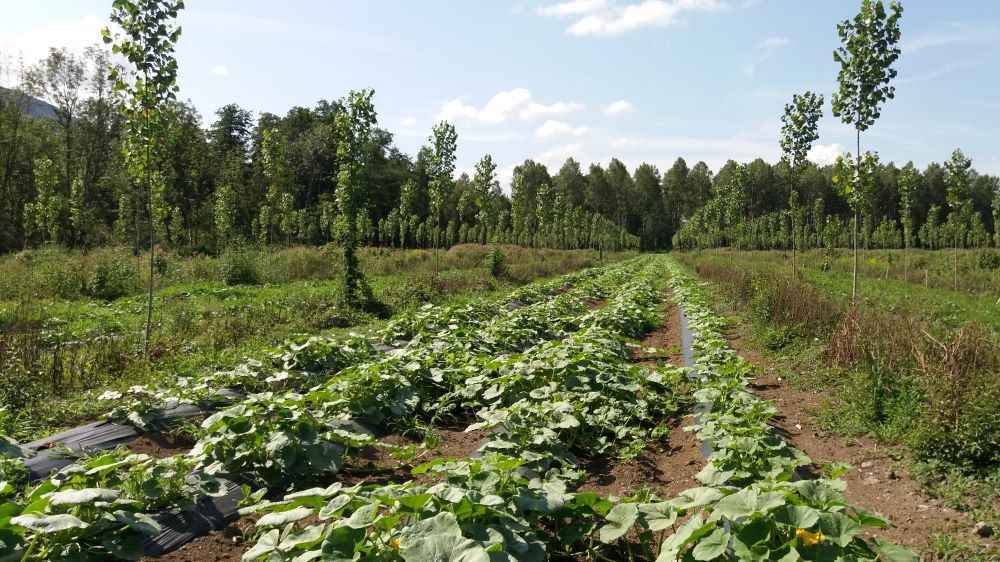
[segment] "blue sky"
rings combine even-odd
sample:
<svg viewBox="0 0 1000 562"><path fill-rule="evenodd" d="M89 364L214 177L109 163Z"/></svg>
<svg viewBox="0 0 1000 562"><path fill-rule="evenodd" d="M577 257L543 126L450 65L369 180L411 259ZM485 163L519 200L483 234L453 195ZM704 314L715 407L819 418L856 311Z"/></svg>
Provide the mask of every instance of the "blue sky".
<svg viewBox="0 0 1000 562"><path fill-rule="evenodd" d="M284 113L289 107L339 97L352 88L374 88L381 125L395 133L398 146L412 154L424 142L434 121L443 117L454 121L459 131L459 170L468 170L487 151L499 161L502 179L508 180L513 166L530 157L548 164L553 173L568 155L587 163L619 157L631 167L645 160L666 169L677 156L706 161L714 171L728 158L777 160L781 111L793 94L808 89L824 94L827 103L813 160L828 163L838 151L853 148L853 130L830 115L829 99L836 86L837 67L830 54L838 44L835 23L855 13L860 0L633 0L511 1L377 0L333 1L189 0L181 19L184 32L178 49L181 95L196 104L208 124L216 107L233 101L251 110ZM888 160L923 164L946 159L954 148L962 147L980 171L1000 174L1000 5L994 0L904 0L903 42L896 96L862 142ZM49 0L18 3L16 16L0 20L0 53L36 59L49 44L79 48L94 41L109 12L110 0Z"/></svg>

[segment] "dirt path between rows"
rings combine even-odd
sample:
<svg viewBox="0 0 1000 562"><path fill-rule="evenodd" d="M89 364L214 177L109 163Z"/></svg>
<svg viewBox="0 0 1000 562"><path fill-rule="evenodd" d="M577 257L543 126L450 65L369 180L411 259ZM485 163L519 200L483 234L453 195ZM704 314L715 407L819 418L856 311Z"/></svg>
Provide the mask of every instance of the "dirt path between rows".
<svg viewBox="0 0 1000 562"><path fill-rule="evenodd" d="M758 367L760 374L750 388L755 394L774 403L779 413L774 425L791 444L803 451L816 463L843 462L855 467L844 476L848 484L845 495L848 502L888 517L895 527L877 531L877 535L902 545L921 550L927 548L936 534L952 530L965 542L989 543L974 538L971 531L974 524L967 515L942 505L941 501L927 496L909 474L903 458L901 449L886 446L866 437L848 437L824 432L815 421L814 414L821 406L822 392L796 389L780 375L772 362L757 351L743 335L744 326L739 326L726 336L730 344L738 354Z"/></svg>
<svg viewBox="0 0 1000 562"><path fill-rule="evenodd" d="M693 477L704 467L705 460L700 451L700 443L692 433L683 431L683 427L689 423L687 419L674 420L668 438L663 442L652 444L636 458L625 462L604 458L583 459L583 465L590 477L580 486L580 491L590 491L605 495L626 496L647 487L660 498L670 498L689 488L700 485ZM681 347L680 310L668 297L662 323L645 337L640 348L633 353L633 362L653 368L661 361L678 367L683 366ZM655 354L647 354L644 349L654 347L661 351Z"/></svg>

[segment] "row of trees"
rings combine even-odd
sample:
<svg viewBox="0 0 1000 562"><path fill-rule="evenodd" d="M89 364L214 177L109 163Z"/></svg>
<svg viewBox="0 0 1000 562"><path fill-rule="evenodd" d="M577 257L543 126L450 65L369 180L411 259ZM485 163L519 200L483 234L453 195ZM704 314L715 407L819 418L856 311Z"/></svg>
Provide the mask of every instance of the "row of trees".
<svg viewBox="0 0 1000 562"><path fill-rule="evenodd" d="M809 92L795 96L785 108L780 144L785 157L777 164L727 162L715 175L702 161L691 167L680 158L666 171L644 163L631 171L616 158L605 166L568 160L555 172L530 159L515 168L509 194L500 189L494 158L485 154L472 173L455 177L456 129L445 121L434 126L427 143L414 157L397 150L391 134L379 126L372 91L352 92L338 100L256 116L233 103L220 108L207 128L192 105L175 100L173 57L162 59L163 92L147 99L149 79L128 82L119 71L109 72L109 53L98 46L78 54L55 48L44 61L17 71L21 86L0 94L0 252L51 243L80 247L127 242L140 250L153 244L213 250L240 240L271 244L319 244L344 241L405 247L444 247L463 242L498 242L562 248L655 249L728 245L750 248L947 246L978 246L997 241L998 179L976 173L958 150L945 165L932 164L921 170L881 163L872 151L820 169L805 158L817 135L824 97ZM881 104L895 94L889 84L898 52L900 6L864 0L858 16L837 26L844 44L834 55L841 64L841 89L833 97L834 113L861 132L875 123ZM168 21L179 7L175 0L132 0L136 12L158 13ZM137 45L144 31L139 21L132 32L135 60L141 63L157 32L151 29L146 46ZM52 103L51 117L38 116L32 95Z"/></svg>
<svg viewBox="0 0 1000 562"><path fill-rule="evenodd" d="M487 153L471 174L454 175L458 135L451 123L437 123L424 147L413 158L395 148L391 134L379 126L371 91L352 92L335 102L321 101L314 108L295 107L283 116L265 112L256 117L234 103L220 108L207 128L192 105L167 96L155 102L156 123L129 118L130 97L113 88L117 78L108 72L108 52L95 47L80 55L54 48L46 59L19 72L20 87L0 93L0 252L51 243L77 247L127 242L142 250L154 238L158 244L212 250L240 240L270 244L325 244L348 234L360 243L413 247L443 247L462 242L499 242L565 248L601 247L606 249L666 247L673 232L640 232L661 219L637 207L632 193L637 186L656 198L656 209L665 208L659 174L648 165L634 180L621 162L615 160L605 169L594 164L586 174L571 160L553 176L543 165L529 160L516 168L509 196L500 189L496 162ZM49 101L54 107L55 119L29 114L38 105L33 96ZM148 164L134 159L148 155L129 144L133 138L153 138ZM712 182L708 167L702 164L695 168L703 185ZM136 189L136 165L151 172Z"/></svg>
<svg viewBox="0 0 1000 562"><path fill-rule="evenodd" d="M856 294L858 248L869 248L951 248L1000 246L1000 184L996 178L975 173L970 160L957 148L943 166L932 164L921 174L911 162L901 169L880 163L878 152L861 152L861 134L874 125L885 102L896 95L891 81L897 75L894 65L900 55L902 5L894 0L887 5L881 0L863 0L858 15L837 25L841 46L834 51L834 60L840 65L839 88L832 96L832 113L856 130L857 156L841 155L834 166L821 170L810 164L805 156L818 136L818 123L822 115L823 97L810 92L793 96L792 104L786 104L779 143L784 154L780 166L772 170L778 181L768 177L764 162L735 166L723 181L717 181L713 197L687 220L673 240L680 247L730 246L755 249L791 248L794 268L796 247L854 247L854 280L852 294ZM769 196L778 187L778 197Z"/></svg>
<svg viewBox="0 0 1000 562"><path fill-rule="evenodd" d="M674 238L675 245L687 249L726 246L743 249L845 248L853 245L853 213L849 198L844 195L834 178L838 173L848 173L836 166L818 167L808 162L797 173L785 162L773 165L757 160L748 164L727 163L716 177L712 197L686 220ZM911 162L901 168L874 160L865 171L864 197L859 206L858 244L867 249L919 247L931 249L1000 246L1000 178L975 172L969 160L959 149L943 164L933 163L920 171Z"/></svg>

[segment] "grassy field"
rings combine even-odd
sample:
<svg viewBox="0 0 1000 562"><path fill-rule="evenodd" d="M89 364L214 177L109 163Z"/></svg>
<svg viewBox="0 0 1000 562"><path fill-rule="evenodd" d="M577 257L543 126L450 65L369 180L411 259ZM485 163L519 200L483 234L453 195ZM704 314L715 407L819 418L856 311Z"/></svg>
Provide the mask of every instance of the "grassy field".
<svg viewBox="0 0 1000 562"><path fill-rule="evenodd" d="M830 256L817 252L800 256L798 275L793 275L790 254L781 252L738 252L721 250L680 254L678 259L710 283L718 296L717 306L736 320L742 334L797 387L826 394L815 418L827 430L846 435L867 436L907 451L912 474L947 505L996 526L1000 512L1000 385L1000 304L997 293L986 289L996 273L988 268L974 268L976 253L963 253L959 260L970 269L962 272L959 288L924 283L923 274L903 278L900 252L865 252L859 285L861 300L856 308L850 306L850 254ZM931 270L945 270L953 261L952 253L919 252L909 257ZM953 537L940 537L943 552L955 560L984 560ZM892 263L886 275L885 264Z"/></svg>
<svg viewBox="0 0 1000 562"><path fill-rule="evenodd" d="M955 291L953 270L954 254L950 251L910 251L908 257L900 250L862 251L859 258L859 296L868 305L921 317L953 327L970 322L980 323L1000 333L1000 251L963 251L959 253L959 286ZM852 280L852 257L849 251L810 251L797 253L797 265L802 278L838 303L850 300ZM741 270L755 272L792 272L791 252L739 252L727 250L687 253L689 263L703 263L718 266L736 266Z"/></svg>
<svg viewBox="0 0 1000 562"><path fill-rule="evenodd" d="M372 327L390 315L429 302L439 302L504 290L534 280L599 264L599 255L592 251L560 251L502 247L503 271L496 276L487 262L490 247L467 245L445 250L412 250L364 249L359 257L378 306L363 310L344 305L340 284L340 254L336 248L298 247L268 250L240 249L216 257L163 254L159 260L150 361L146 360L142 349L145 315L143 256L134 257L124 248L103 249L85 254L52 248L0 257L0 372L5 373L0 389L0 431L24 440L95 415L107 408L91 400L99 391L226 367L246 357L257 357L289 336ZM626 254L604 255L605 262L621 260Z"/></svg>

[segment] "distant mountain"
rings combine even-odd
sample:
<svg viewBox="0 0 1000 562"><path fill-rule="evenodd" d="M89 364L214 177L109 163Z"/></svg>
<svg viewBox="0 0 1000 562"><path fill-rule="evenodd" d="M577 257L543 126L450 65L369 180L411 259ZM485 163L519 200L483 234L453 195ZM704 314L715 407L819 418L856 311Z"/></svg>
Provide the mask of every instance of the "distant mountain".
<svg viewBox="0 0 1000 562"><path fill-rule="evenodd" d="M22 94L6 88L0 87L0 97L7 98L19 95L24 96L24 102L26 105L26 113L35 118L43 118L56 119L56 107L45 101L26 94Z"/></svg>

